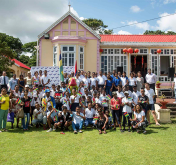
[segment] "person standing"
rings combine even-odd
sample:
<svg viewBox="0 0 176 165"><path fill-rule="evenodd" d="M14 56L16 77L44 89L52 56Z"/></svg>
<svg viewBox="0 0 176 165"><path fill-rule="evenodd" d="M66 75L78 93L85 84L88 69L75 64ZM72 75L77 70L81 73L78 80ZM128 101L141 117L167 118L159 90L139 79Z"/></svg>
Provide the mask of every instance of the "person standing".
<svg viewBox="0 0 176 165"><path fill-rule="evenodd" d="M18 80L19 89L20 93L22 93L22 89L23 90L25 86L25 82L23 76L24 75L20 75L20 78Z"/></svg>
<svg viewBox="0 0 176 165"><path fill-rule="evenodd" d="M174 76L173 87L175 95L175 102L172 103L176 103L176 73L174 73Z"/></svg>
<svg viewBox="0 0 176 165"><path fill-rule="evenodd" d="M36 71L35 70L34 76L32 78L32 85L36 85L34 86L38 85L37 86L42 83L41 82L40 80L42 78L38 76L38 72Z"/></svg>
<svg viewBox="0 0 176 165"><path fill-rule="evenodd" d="M39 81L41 85L42 82L42 78L43 74L42 76L42 70L39 70L39 75L38 76L40 80L41 81ZM38 73L37 70L36 72ZM35 74L34 73L34 75L35 75Z"/></svg>
<svg viewBox="0 0 176 165"><path fill-rule="evenodd" d="M28 71L28 74L26 78L25 79L25 84L29 85L29 87L32 87L32 80L31 73L32 72Z"/></svg>
<svg viewBox="0 0 176 165"><path fill-rule="evenodd" d="M152 112L153 117L155 121L156 125L160 126L160 125L157 120L155 111L154 102L155 94L153 89L151 88L150 87L149 83L146 83L145 86L145 93L147 97L148 95L149 101L148 110L151 110ZM149 124L150 124L150 119L148 116L148 118L149 122L148 120Z"/></svg>
<svg viewBox="0 0 176 165"><path fill-rule="evenodd" d="M101 72L100 70L99 75L97 78L97 89L102 88L104 87L105 81L105 79L106 81L105 76L102 75L102 70Z"/></svg>
<svg viewBox="0 0 176 165"><path fill-rule="evenodd" d="M108 73L107 78L107 80L105 82L105 90L107 95L110 94L108 95L112 96L113 82L113 81L110 75Z"/></svg>
<svg viewBox="0 0 176 165"><path fill-rule="evenodd" d="M7 90L7 85L9 81L9 79L6 75L6 73L7 72L3 71L2 76L0 77L0 81L1 89L0 87L1 91L3 87L4 88Z"/></svg>
<svg viewBox="0 0 176 165"><path fill-rule="evenodd" d="M144 78L142 76L140 70L137 74L138 77L136 78L137 82L137 91L140 91L142 87L143 89L144 85Z"/></svg>
<svg viewBox="0 0 176 165"><path fill-rule="evenodd" d="M6 126L7 120L7 116L9 108L10 102L9 96L7 95L7 91L5 87L1 89L0 102L0 133L2 133L1 129L3 128L5 132L6 131L7 132ZM2 127L2 123L3 121L3 125Z"/></svg>
<svg viewBox="0 0 176 165"><path fill-rule="evenodd" d="M16 78L16 73L15 75L14 73L13 78L11 78L9 82L10 88L12 90L14 90L16 85L17 85L18 81Z"/></svg>
<svg viewBox="0 0 176 165"><path fill-rule="evenodd" d="M133 72L130 73L129 82L129 89L132 93L133 91L133 86L136 86L136 78L134 76Z"/></svg>
<svg viewBox="0 0 176 165"><path fill-rule="evenodd" d="M113 91L118 91L118 85L122 85L121 79L118 75L118 73L115 73L115 76L113 80Z"/></svg>
<svg viewBox="0 0 176 165"><path fill-rule="evenodd" d="M47 69L46 71L45 69L44 74L42 77L42 84L45 88L50 82L50 78L47 74Z"/></svg>
<svg viewBox="0 0 176 165"><path fill-rule="evenodd" d="M153 73L151 73L151 69L148 69L148 74L146 76L146 81L150 86L150 88L154 90L155 93L155 84L157 80L156 75Z"/></svg>

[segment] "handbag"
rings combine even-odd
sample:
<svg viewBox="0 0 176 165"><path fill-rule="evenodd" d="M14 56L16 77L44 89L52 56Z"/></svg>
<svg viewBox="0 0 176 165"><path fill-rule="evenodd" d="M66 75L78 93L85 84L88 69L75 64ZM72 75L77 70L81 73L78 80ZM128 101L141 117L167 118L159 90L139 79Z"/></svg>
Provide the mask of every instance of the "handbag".
<svg viewBox="0 0 176 165"><path fill-rule="evenodd" d="M24 113L23 108L20 108L17 113L16 117L19 118L24 118Z"/></svg>
<svg viewBox="0 0 176 165"><path fill-rule="evenodd" d="M10 112L12 113L8 113L7 118L7 122L15 123L14 122L14 112Z"/></svg>

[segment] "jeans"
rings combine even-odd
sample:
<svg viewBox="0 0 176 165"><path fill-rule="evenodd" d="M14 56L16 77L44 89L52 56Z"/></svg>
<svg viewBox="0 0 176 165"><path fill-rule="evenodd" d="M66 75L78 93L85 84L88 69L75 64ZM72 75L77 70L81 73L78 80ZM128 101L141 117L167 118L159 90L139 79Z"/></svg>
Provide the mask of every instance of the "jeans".
<svg viewBox="0 0 176 165"><path fill-rule="evenodd" d="M28 129L29 121L30 117L30 113L24 113L24 118L22 120L23 129ZM27 117L26 125L25 123L25 114Z"/></svg>
<svg viewBox="0 0 176 165"><path fill-rule="evenodd" d="M3 129L1 128L5 129L6 128L7 118L8 110L4 110L0 109L0 129ZM2 125L2 121L3 123L3 128Z"/></svg>
<svg viewBox="0 0 176 165"><path fill-rule="evenodd" d="M72 127L75 132L77 129L81 130L83 125L83 119L81 122L76 124L73 122L72 123Z"/></svg>
<svg viewBox="0 0 176 165"><path fill-rule="evenodd" d="M131 121L129 119L132 118L132 113L128 113L129 115L128 117L125 117L124 112L123 112L123 127L125 127L125 124L126 124L126 118L127 118L128 121L128 126L131 126ZM130 116L130 117L129 117Z"/></svg>
<svg viewBox="0 0 176 165"><path fill-rule="evenodd" d="M86 118L85 123L86 128L89 124L93 125L95 122L94 123L93 118Z"/></svg>
<svg viewBox="0 0 176 165"><path fill-rule="evenodd" d="M120 110L112 110L113 123L115 124L116 123L115 118L117 119L118 124L122 124L120 122Z"/></svg>
<svg viewBox="0 0 176 165"><path fill-rule="evenodd" d="M110 90L111 88L111 86L106 86L106 92L107 96L109 94L112 98L112 91Z"/></svg>
<svg viewBox="0 0 176 165"><path fill-rule="evenodd" d="M35 125L39 123L46 124L47 122L47 117L45 116L44 115L43 119L39 120L40 119L36 119L32 120L32 124Z"/></svg>

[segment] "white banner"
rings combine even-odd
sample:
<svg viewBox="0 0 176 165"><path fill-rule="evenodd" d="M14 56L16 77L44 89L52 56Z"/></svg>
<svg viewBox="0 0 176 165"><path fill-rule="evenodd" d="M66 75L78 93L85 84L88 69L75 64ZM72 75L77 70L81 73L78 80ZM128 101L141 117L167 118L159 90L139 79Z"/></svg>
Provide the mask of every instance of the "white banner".
<svg viewBox="0 0 176 165"><path fill-rule="evenodd" d="M60 84L60 80L59 67L55 66L57 67L47 67L38 66L34 67L31 67L31 75L34 76L35 71L38 71L39 73L39 70L42 70L42 74L44 74L44 70L47 70L47 76L48 74L50 78L50 82L47 86L51 87L52 85L53 84L58 85ZM69 74L71 74L71 72L74 72L74 66L68 66L70 67L64 66L63 67L63 72Z"/></svg>

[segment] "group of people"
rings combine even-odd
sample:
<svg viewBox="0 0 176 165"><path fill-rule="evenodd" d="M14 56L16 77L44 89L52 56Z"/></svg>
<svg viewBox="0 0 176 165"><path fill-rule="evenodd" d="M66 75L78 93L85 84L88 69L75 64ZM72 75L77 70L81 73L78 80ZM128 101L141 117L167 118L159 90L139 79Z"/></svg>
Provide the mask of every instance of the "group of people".
<svg viewBox="0 0 176 165"><path fill-rule="evenodd" d="M136 73L130 73L130 77L127 77L125 72L121 73L114 70L112 74L103 74L101 70L99 74L95 73L80 71L75 75L73 71L70 75L64 73L64 81L58 85L52 84L52 87L47 86L50 82L50 78L47 74L46 69L43 74L42 71L36 72L32 78L30 71L25 79L22 74L17 81L15 74L9 81L5 71L0 78L1 91L0 100L0 133L2 130L7 131L6 124L8 118L16 118L16 127L19 128L19 121L21 120L23 130L26 131L31 127L36 126L37 128L42 126L45 131L48 128L47 132L55 131L56 129L60 128L63 135L65 130L69 130L71 125L75 134L79 131L81 134L84 125L85 129L89 126L93 128L97 128L100 134L104 133L105 135L107 129L111 129L115 130L118 126L121 132L127 131L130 132L135 129L138 133L141 131L146 134L146 128L150 123L150 118L149 113L151 109L156 125L160 125L157 120L154 106L155 100L155 90L156 76L149 70L145 78L142 77L140 72ZM12 129L14 128L13 121L10 120ZM9 88L6 87L9 82ZM128 129L125 128L127 125Z"/></svg>

